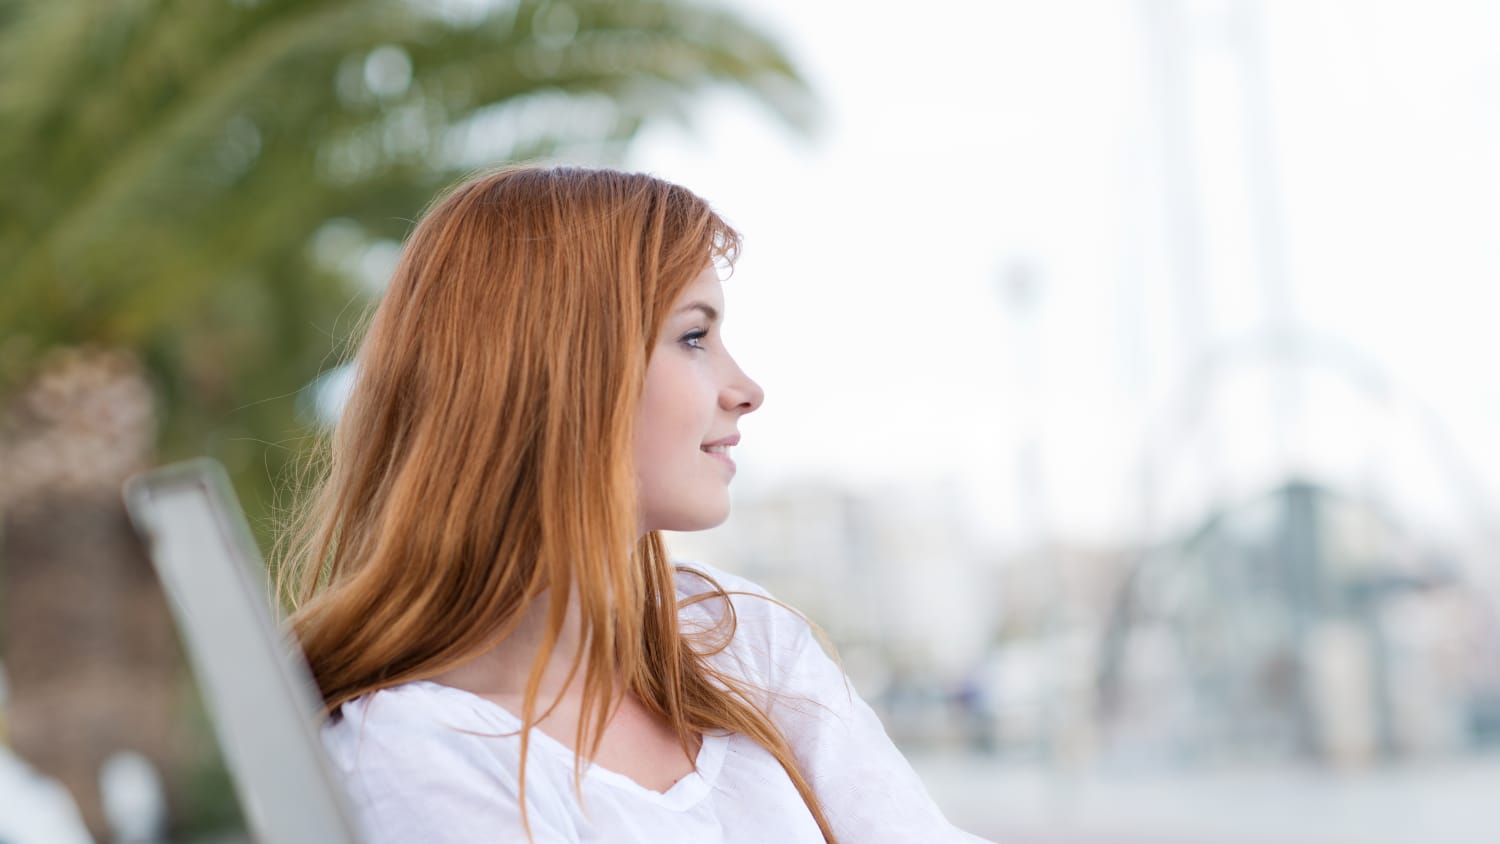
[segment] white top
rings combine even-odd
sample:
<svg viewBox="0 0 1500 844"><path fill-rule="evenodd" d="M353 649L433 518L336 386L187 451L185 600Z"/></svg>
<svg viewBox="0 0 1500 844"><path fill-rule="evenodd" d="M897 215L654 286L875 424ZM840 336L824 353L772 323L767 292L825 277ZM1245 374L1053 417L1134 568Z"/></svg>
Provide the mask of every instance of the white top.
<svg viewBox="0 0 1500 844"><path fill-rule="evenodd" d="M352 802L372 844L418 841L451 844L524 840L518 803L519 735L494 736L519 730L519 717L483 697L432 682L417 680L346 702L341 720L323 726L322 738L337 768L345 775ZM732 595L738 625L731 647L711 658L716 668L782 695L771 702L770 715L787 737L801 769L822 802L836 834L846 844L982 841L949 825L876 717L817 643L803 619L768 600ZM589 763L582 779L582 803L573 788L574 752L535 728L531 733L526 788L529 821L535 842L639 842L653 844L823 842L819 829L785 771L765 749L740 734L704 735L693 772L660 794L625 776ZM722 610L722 601L706 600L679 611L684 630L711 628ZM729 591L766 592L742 578L694 562ZM679 572L675 578L679 599L708 590L703 579Z"/></svg>

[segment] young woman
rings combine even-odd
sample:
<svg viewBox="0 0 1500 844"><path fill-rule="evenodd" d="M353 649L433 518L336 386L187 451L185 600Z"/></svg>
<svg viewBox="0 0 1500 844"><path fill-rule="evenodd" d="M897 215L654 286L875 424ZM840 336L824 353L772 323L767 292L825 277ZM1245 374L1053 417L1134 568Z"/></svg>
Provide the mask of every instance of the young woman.
<svg viewBox="0 0 1500 844"><path fill-rule="evenodd" d="M701 565L673 565L657 531L706 529L726 519L739 419L761 406L762 389L739 369L719 337L725 305L716 266L733 261L739 236L694 193L648 176L603 170L527 167L485 175L460 185L436 203L416 228L357 354L357 382L332 440L329 473L305 508L282 562L294 581L292 622L328 708L324 743L344 774L371 841L386 842L760 842L929 842L975 840L949 825L873 715L811 635L807 621L741 578Z"/></svg>

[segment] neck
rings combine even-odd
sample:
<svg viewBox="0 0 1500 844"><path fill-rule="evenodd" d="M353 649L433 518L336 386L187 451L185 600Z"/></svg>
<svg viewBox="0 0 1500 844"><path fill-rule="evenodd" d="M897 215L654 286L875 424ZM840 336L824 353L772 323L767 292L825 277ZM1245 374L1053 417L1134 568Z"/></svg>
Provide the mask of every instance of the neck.
<svg viewBox="0 0 1500 844"><path fill-rule="evenodd" d="M545 591L522 609L511 631L489 648L464 662L433 677L434 681L492 698L518 700L522 698L536 657L546 636L550 599ZM568 676L576 655L587 655L576 604L570 601L565 611L563 623L542 673L538 690L538 703L544 707L552 701L581 694L583 682L583 666L582 661L570 683Z"/></svg>

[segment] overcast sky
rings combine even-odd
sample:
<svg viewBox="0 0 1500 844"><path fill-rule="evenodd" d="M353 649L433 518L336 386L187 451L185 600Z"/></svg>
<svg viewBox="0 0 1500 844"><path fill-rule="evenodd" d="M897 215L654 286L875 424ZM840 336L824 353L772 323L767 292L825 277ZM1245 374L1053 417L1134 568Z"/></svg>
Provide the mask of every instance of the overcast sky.
<svg viewBox="0 0 1500 844"><path fill-rule="evenodd" d="M1168 522L1197 508L1212 489L1249 496L1291 463L1392 504L1403 520L1472 531L1500 489L1497 273L1500 259L1500 15L1487 2L1188 2L1045 2L813 3L742 0L746 13L783 39L822 99L822 123L812 138L797 137L748 100L725 94L699 108L693 129L651 129L629 163L690 186L713 201L747 236L743 260L728 287L727 342L769 396L763 410L743 423L741 494L797 478L829 477L868 487L946 479L962 487L987 535L1004 540L1039 528L1097 541L1136 535L1146 488ZM1312 350L1305 363L1278 370L1266 338L1275 327ZM1023 487L1042 504L1040 521L1030 526L1017 494ZM1036 472L1022 469L1027 442L1037 443ZM1144 464L1157 467L1151 487L1141 481ZM1213 377L1196 376L1211 353ZM1014 296L1020 278L1035 295Z"/></svg>

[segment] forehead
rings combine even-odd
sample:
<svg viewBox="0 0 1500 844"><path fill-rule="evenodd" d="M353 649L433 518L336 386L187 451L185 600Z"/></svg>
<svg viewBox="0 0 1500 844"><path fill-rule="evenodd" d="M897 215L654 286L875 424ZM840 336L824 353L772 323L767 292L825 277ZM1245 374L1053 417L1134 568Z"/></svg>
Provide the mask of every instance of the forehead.
<svg viewBox="0 0 1500 844"><path fill-rule="evenodd" d="M722 311L723 289L717 271L713 266L709 266L684 288L677 301L674 310L678 310L696 303L705 303Z"/></svg>

